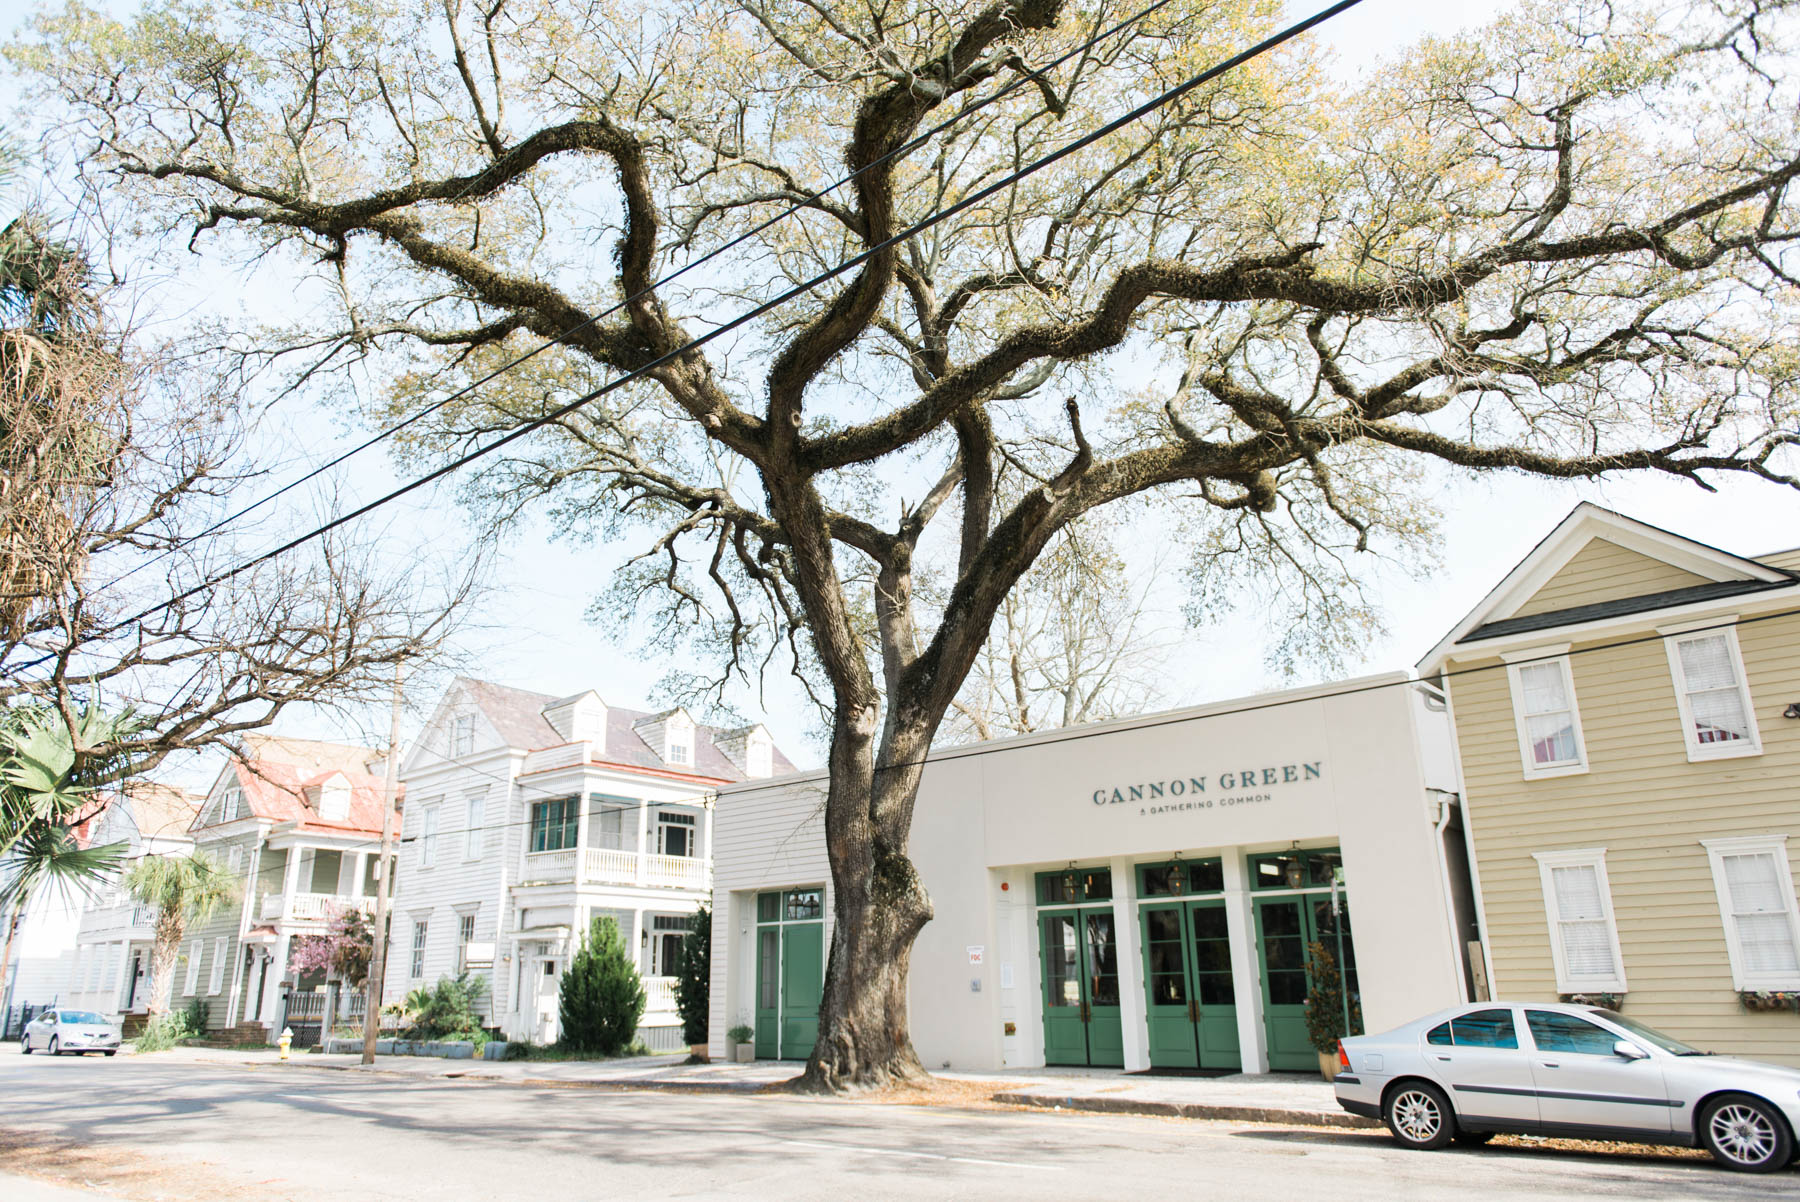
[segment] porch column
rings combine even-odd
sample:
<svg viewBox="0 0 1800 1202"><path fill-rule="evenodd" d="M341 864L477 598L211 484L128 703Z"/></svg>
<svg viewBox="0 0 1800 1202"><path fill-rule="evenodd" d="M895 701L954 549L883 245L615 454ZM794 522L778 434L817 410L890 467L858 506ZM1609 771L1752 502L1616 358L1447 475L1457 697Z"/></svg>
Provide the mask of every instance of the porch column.
<svg viewBox="0 0 1800 1202"><path fill-rule="evenodd" d="M716 803L716 797L706 799L702 804L702 846L696 849L696 854L704 858L708 866L708 878L710 883L710 869L713 858L712 838L714 810Z"/></svg>
<svg viewBox="0 0 1800 1202"><path fill-rule="evenodd" d="M579 881L585 878L585 851L589 844L591 796L583 794L578 801L578 812L576 853L574 871L574 880Z"/></svg>
<svg viewBox="0 0 1800 1202"><path fill-rule="evenodd" d="M647 883L647 853L649 802L647 798L640 799L635 880L639 886Z"/></svg>
<svg viewBox="0 0 1800 1202"><path fill-rule="evenodd" d="M364 891L368 877L367 862L369 858L369 852L363 851L355 854L354 887L349 891L351 896L360 897L367 896Z"/></svg>
<svg viewBox="0 0 1800 1202"><path fill-rule="evenodd" d="M301 862L301 848L297 845L288 847L284 875L283 890L282 919L291 918L295 895L298 891L298 886Z"/></svg>
<svg viewBox="0 0 1800 1202"><path fill-rule="evenodd" d="M647 975L649 968L646 943L644 935L644 909L638 908L633 910L633 916L631 934L631 946L640 978Z"/></svg>
<svg viewBox="0 0 1800 1202"><path fill-rule="evenodd" d="M1129 857L1110 860L1113 889L1113 902L1122 1030L1124 1071L1131 1072L1150 1069L1143 960L1137 915L1137 886L1134 862Z"/></svg>
<svg viewBox="0 0 1800 1202"><path fill-rule="evenodd" d="M125 998L126 985L132 969L131 942L128 938L120 942L120 963L115 978L113 994L114 1009L121 1012L126 1011Z"/></svg>
<svg viewBox="0 0 1800 1202"><path fill-rule="evenodd" d="M1222 857L1229 945L1235 995L1238 1000L1236 1010L1242 1071L1246 1073L1266 1073L1268 1066L1259 961L1246 860L1240 849L1233 848L1226 851Z"/></svg>

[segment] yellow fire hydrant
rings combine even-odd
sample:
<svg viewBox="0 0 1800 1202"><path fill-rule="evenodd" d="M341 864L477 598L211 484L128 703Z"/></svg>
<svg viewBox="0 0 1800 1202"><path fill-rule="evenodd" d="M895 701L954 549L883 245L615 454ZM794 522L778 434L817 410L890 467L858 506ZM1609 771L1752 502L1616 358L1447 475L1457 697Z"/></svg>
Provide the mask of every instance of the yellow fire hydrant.
<svg viewBox="0 0 1800 1202"><path fill-rule="evenodd" d="M278 1039L279 1055L280 1060L285 1061L289 1059L289 1053L293 1038L292 1029L285 1026Z"/></svg>

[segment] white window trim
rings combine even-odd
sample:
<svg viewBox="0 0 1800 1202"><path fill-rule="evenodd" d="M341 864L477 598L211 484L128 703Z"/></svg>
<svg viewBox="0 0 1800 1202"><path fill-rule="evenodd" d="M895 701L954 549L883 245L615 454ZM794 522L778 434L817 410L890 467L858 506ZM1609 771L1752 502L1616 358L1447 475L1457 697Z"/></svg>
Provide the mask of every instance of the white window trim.
<svg viewBox="0 0 1800 1202"><path fill-rule="evenodd" d="M1763 749L1735 625L1680 632L1665 632L1664 643L1676 699L1681 731L1689 762L1698 762L1761 755ZM1738 689L1746 718L1747 738L1738 742L1703 744L1698 741L1677 644L1683 641L1714 636L1724 636L1737 677Z"/></svg>
<svg viewBox="0 0 1800 1202"><path fill-rule="evenodd" d="M437 847L437 819L440 806L434 805L421 809L418 863L419 869L429 869L435 867Z"/></svg>
<svg viewBox="0 0 1800 1202"><path fill-rule="evenodd" d="M462 714L451 717L448 743L451 758L461 758L472 754L474 749L475 720L473 714Z"/></svg>
<svg viewBox="0 0 1800 1202"><path fill-rule="evenodd" d="M218 995L224 989L225 966L228 938L220 935L213 940L213 957L207 991L208 995Z"/></svg>
<svg viewBox="0 0 1800 1202"><path fill-rule="evenodd" d="M1774 835L1735 837L1700 840L1708 854L1727 947L1734 988L1740 991L1779 990L1800 990L1800 975L1781 976L1771 975L1751 976L1743 970L1736 928L1732 918L1732 903L1723 865L1724 856L1763 853L1771 854L1787 875L1789 890L1786 896L1790 936L1800 948L1800 909L1792 888L1793 872L1786 848L1787 835Z"/></svg>
<svg viewBox="0 0 1800 1202"><path fill-rule="evenodd" d="M183 995L191 997L197 993L201 968L201 955L204 941L196 937L189 942Z"/></svg>
<svg viewBox="0 0 1800 1202"><path fill-rule="evenodd" d="M424 980L425 957L429 947L430 919L414 917L411 935L408 946L409 980ZM421 938L420 927L424 927L423 939Z"/></svg>
<svg viewBox="0 0 1800 1202"><path fill-rule="evenodd" d="M1567 643L1554 647L1539 647L1530 651L1506 655L1508 679L1523 775L1528 781L1589 773L1589 765L1587 749ZM1547 766L1538 766L1532 754L1527 715L1523 707L1524 690L1520 676L1522 668L1559 663L1564 679L1578 755L1576 762Z"/></svg>
<svg viewBox="0 0 1800 1202"><path fill-rule="evenodd" d="M1544 901L1556 981L1559 993L1627 992L1628 988L1605 862L1606 849L1602 847L1532 853L1540 869L1540 886ZM1553 875L1553 869L1589 865L1595 868L1605 922L1617 975L1609 978L1573 978L1567 970L1560 929L1560 918Z"/></svg>
<svg viewBox="0 0 1800 1202"><path fill-rule="evenodd" d="M482 789L466 796L464 802L464 814L465 820L463 858L465 862L480 860L484 852L486 812L486 790Z"/></svg>

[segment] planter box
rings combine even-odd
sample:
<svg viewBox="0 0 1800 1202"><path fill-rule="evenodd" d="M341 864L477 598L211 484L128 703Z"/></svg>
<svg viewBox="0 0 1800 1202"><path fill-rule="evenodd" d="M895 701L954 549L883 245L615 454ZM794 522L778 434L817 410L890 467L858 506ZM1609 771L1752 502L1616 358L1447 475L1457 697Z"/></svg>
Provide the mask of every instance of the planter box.
<svg viewBox="0 0 1800 1202"><path fill-rule="evenodd" d="M733 1058L736 1063L751 1063L755 1060L754 1043L742 1043L735 1045Z"/></svg>
<svg viewBox="0 0 1800 1202"><path fill-rule="evenodd" d="M474 1044L470 1041L445 1041L439 1045L441 1049L440 1056L451 1059L472 1059L474 1054Z"/></svg>
<svg viewBox="0 0 1800 1202"><path fill-rule="evenodd" d="M391 1055L395 1054L395 1047L397 1040L391 1039L378 1039L376 1042L376 1050L378 1055Z"/></svg>
<svg viewBox="0 0 1800 1202"><path fill-rule="evenodd" d="M506 1054L510 1044L506 1041L498 1040L492 1040L486 1044L482 1050L481 1059L491 1061L502 1061L506 1059Z"/></svg>

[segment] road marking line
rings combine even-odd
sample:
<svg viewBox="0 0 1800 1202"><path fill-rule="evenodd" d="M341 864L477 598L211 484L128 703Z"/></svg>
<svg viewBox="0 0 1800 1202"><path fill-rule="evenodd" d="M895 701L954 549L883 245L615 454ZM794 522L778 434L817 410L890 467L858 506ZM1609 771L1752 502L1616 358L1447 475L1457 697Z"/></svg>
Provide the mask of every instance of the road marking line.
<svg viewBox="0 0 1800 1202"><path fill-rule="evenodd" d="M1038 1164L995 1160L875 1147L786 1139L779 1142L792 1146L804 1147L841 1152L904 1157L1015 1169L1030 1169L1042 1171L1059 1171L1055 1166Z"/></svg>

